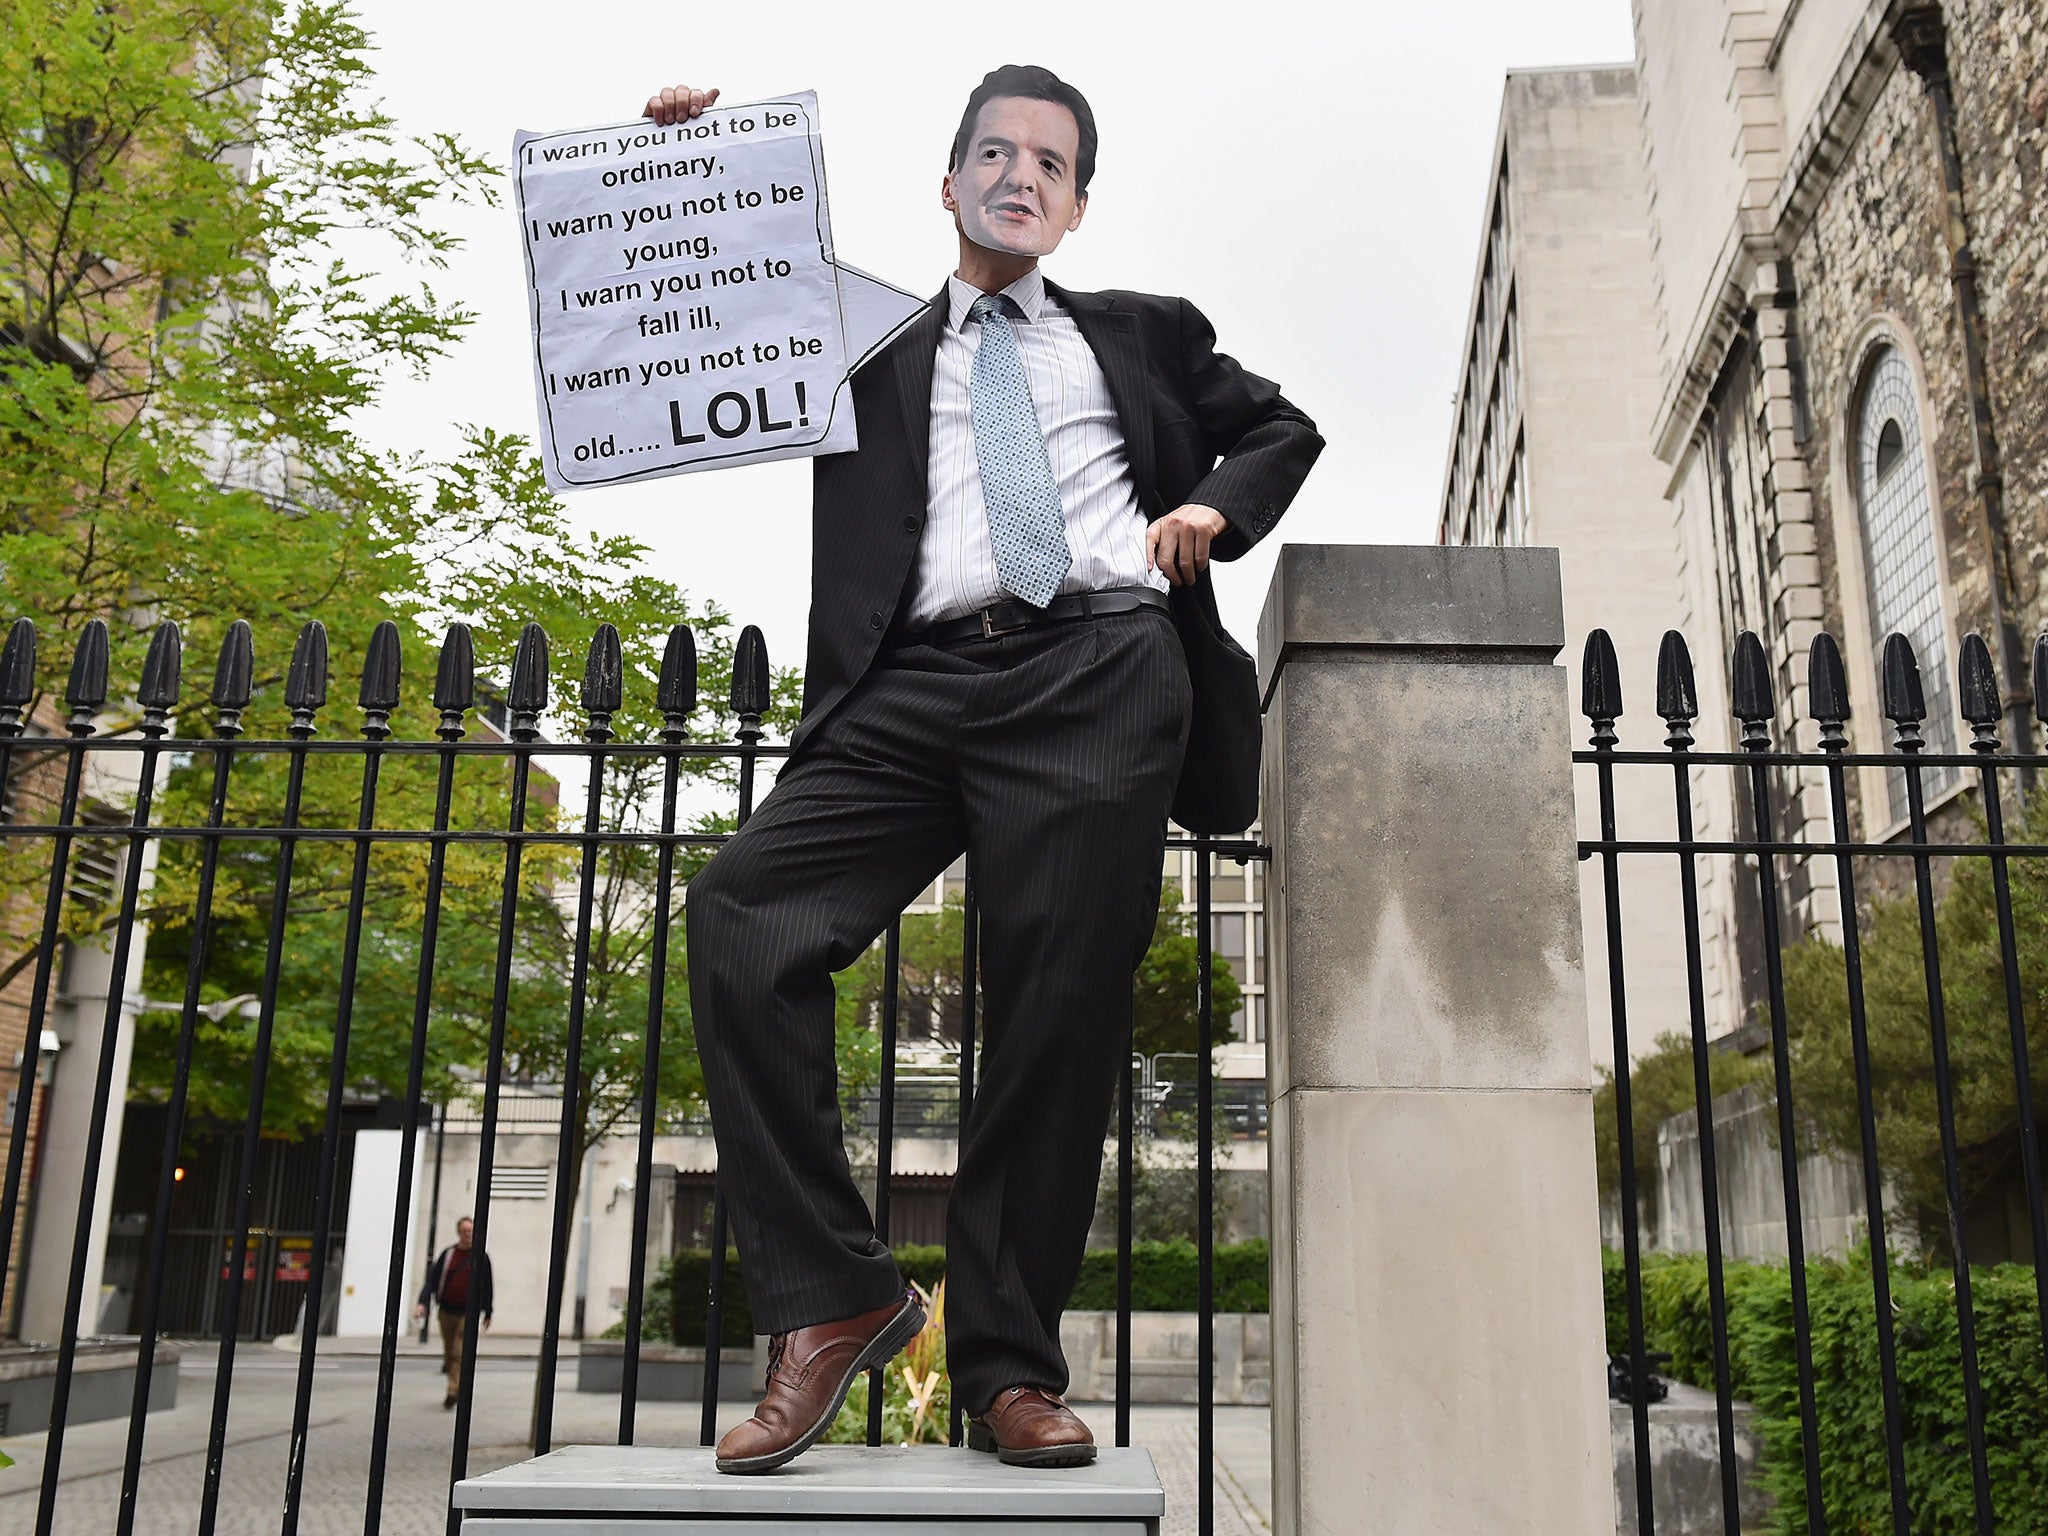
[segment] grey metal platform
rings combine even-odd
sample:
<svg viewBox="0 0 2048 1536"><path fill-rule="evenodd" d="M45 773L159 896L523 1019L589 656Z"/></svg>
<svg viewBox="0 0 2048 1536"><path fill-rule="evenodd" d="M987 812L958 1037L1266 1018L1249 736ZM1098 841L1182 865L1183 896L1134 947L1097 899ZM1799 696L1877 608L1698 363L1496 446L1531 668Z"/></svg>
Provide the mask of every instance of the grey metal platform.
<svg viewBox="0 0 2048 1536"><path fill-rule="evenodd" d="M763 1536L869 1536L912 1530L937 1536L1051 1536L1058 1532L1094 1536L1158 1536L1165 1497L1149 1453L1141 1448L1104 1448L1090 1467L1035 1470L1005 1466L990 1455L952 1448L818 1446L771 1475L735 1476L716 1472L711 1449L577 1445L457 1484L453 1495L468 1536Z"/></svg>

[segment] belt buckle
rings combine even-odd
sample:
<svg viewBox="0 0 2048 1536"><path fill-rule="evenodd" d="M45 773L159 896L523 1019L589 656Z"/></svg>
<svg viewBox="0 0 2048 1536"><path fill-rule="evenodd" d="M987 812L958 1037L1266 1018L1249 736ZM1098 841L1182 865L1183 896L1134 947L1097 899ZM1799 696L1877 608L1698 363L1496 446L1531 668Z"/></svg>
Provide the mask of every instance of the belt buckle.
<svg viewBox="0 0 2048 1536"><path fill-rule="evenodd" d="M1028 627L1028 617L1011 624L999 627L994 622L992 616L996 611L998 606L1012 608L1017 605L992 605L980 611L979 616L983 638L990 639L1021 631Z"/></svg>

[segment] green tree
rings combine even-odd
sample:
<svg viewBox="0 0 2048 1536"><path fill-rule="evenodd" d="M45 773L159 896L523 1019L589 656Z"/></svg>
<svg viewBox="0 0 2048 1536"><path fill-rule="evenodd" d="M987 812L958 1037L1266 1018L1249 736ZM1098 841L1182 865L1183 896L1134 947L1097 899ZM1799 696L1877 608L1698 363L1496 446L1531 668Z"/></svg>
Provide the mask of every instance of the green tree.
<svg viewBox="0 0 2048 1536"><path fill-rule="evenodd" d="M44 687L61 679L70 641L95 617L112 628L115 732L151 625L168 618L183 626L196 685L231 620L251 623L258 657L249 735L282 735L281 683L295 632L318 617L333 637L335 687L321 732L347 735L361 725L348 701L373 627L387 617L400 625L407 669L395 735L425 739L435 721L423 684L445 623L473 627L481 682L501 697L520 625L536 620L553 636L553 699L572 701L585 647L600 619L620 629L628 662L628 704L613 725L627 740L651 737L654 663L670 623L696 625L707 705L691 722L701 739L726 737L731 645L726 616L647 574L640 545L573 529L521 438L469 426L450 460L401 459L377 450L354 427L393 368L425 369L459 339L471 316L429 282L455 243L440 222L449 201L495 201L496 172L446 134L405 135L372 98L368 39L345 5L314 0L137 0L115 8L74 0L0 0L0 269L0 575L9 608L39 621ZM303 1132L323 1111L353 854L348 843L302 843L297 852L265 1124L276 1133ZM574 1096L582 1146L638 1094L653 855L636 849L600 863L585 1071ZM372 855L348 1071L358 1090L395 1092L404 1083L427 856L422 845L395 844ZM450 852L430 1054L432 1097L457 1092L451 1071L480 1064L495 949L501 853L459 844ZM577 869L574 848L530 849L518 898L512 1060L531 1077L558 1076ZM241 841L224 846L205 997L224 1002L258 990L274 893L275 845ZM153 998L180 996L191 940L198 852L179 840L166 845L141 917L153 927L146 984ZM194 1117L237 1119L245 1112L254 1023L236 1009L202 1027L192 1088ZM434 803L434 760L395 753L381 767L378 826L425 827ZM510 788L503 759L462 759L451 825L502 830ZM317 755L307 764L306 826L354 826L361 763ZM243 750L230 781L231 819L273 825L283 803L285 759ZM657 768L618 759L601 784L605 829L646 823ZM679 942L669 994L665 1102L693 1092ZM203 818L212 759L175 760L157 819L189 824ZM145 1095L166 1088L175 1013L143 1016L133 1085ZM581 827L574 767L538 778L529 828ZM38 892L48 850L9 846L0 890ZM7 925L0 984L37 960L33 926ZM105 906L71 903L68 936L88 940L112 920ZM207 711L189 686L180 734L205 734ZM770 727L791 723L793 678L782 675ZM544 722L549 736L575 735L581 724L558 706ZM694 759L688 777L730 778L726 764ZM10 771L36 772L38 754L18 751Z"/></svg>
<svg viewBox="0 0 2048 1536"><path fill-rule="evenodd" d="M1907 1232L1931 1258L1947 1255L1947 1213L1920 921L1911 888L1900 894L1868 897L1858 917L1880 1166L1900 1203ZM2021 1127L1992 875L1988 858L1954 859L1934 914L1960 1157L1958 1171L1965 1211L2016 1176L2023 1133L2040 1137L2040 1126ZM1785 977L1796 1103L1826 1148L1860 1160L1857 1087L1851 1047L1845 955L1840 947L1816 936L1786 949ZM2022 1001L2035 1102L2048 1104L2048 871L2035 858L2008 861ZM2006 828L2010 842L2037 843L2048 836L2048 794L2036 793Z"/></svg>
<svg viewBox="0 0 2048 1536"><path fill-rule="evenodd" d="M1666 1120L1697 1108L1692 1042L1686 1036L1668 1031L1657 1038L1651 1050L1636 1058L1630 1070L1632 1146L1638 1182L1639 1208L1646 1223L1656 1222L1661 1204L1661 1166L1657 1148L1658 1127ZM1618 1202L1620 1195L1620 1135L1618 1091L1612 1069L1596 1068L1594 1104L1599 1188L1604 1202ZM1707 1056L1711 1094L1716 1098L1748 1084L1768 1080L1768 1067L1732 1051L1710 1049Z"/></svg>

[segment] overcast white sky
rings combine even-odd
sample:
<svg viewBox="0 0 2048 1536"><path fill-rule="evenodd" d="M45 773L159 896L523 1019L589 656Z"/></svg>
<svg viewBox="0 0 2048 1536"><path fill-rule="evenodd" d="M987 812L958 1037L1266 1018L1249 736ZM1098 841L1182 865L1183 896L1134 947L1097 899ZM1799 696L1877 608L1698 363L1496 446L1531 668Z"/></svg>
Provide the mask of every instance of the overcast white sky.
<svg viewBox="0 0 2048 1536"><path fill-rule="evenodd" d="M1090 97L1102 144L1086 223L1045 266L1070 288L1121 287L1188 296L1211 317L1225 350L1272 379L1316 419L1330 445L1293 510L1261 548L1217 574L1225 621L1249 646L1280 542L1422 542L1432 535L1503 74L1512 67L1611 62L1632 57L1629 0L1436 0L1431 4L1121 4L1052 0L1011 8L792 0L534 4L527 0L358 0L379 47L380 93L408 130L444 129L507 164L513 133L625 119L662 83L718 85L726 105L808 87L819 92L836 247L843 258L920 293L937 290L954 260L954 234L937 198L946 149L968 90L998 62L1049 65ZM664 575L763 628L778 663L800 663L809 574L809 464L798 461L578 492L567 503L581 522L643 540ZM434 284L478 311L469 339L425 384L397 377L368 431L388 446L447 452L455 421L535 432L522 267L512 213L457 209L453 224L469 243Z"/></svg>

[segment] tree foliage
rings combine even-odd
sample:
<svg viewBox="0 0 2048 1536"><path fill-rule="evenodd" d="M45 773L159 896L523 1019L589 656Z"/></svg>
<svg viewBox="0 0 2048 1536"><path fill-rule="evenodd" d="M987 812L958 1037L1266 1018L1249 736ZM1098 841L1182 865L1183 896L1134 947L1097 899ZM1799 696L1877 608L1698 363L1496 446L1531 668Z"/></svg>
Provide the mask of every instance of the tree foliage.
<svg viewBox="0 0 2048 1536"><path fill-rule="evenodd" d="M376 623L396 620L406 656L398 739L429 738L431 650L451 620L471 626L484 698L502 697L521 625L538 621L553 639L550 738L575 737L583 723L566 709L599 621L618 627L626 656L626 704L612 727L626 741L652 739L656 665L670 624L695 625L704 705L690 723L696 740L727 739L732 642L727 616L653 575L633 540L577 529L548 490L526 441L483 424L465 427L445 462L383 453L356 428L394 368L425 370L458 340L472 317L430 281L455 245L440 217L452 201L496 201L496 171L446 134L405 134L371 96L370 41L345 4L311 0L137 0L115 8L74 0L0 0L0 526L0 591L42 630L41 686L57 689L71 642L92 618L110 623L116 696L103 727L122 733L149 628L167 618L183 627L197 684L231 621L245 619L256 634L256 696L244 724L251 739L283 735L282 681L295 632L317 618L331 635L336 679L322 734L354 733L353 683ZM300 842L295 853L264 1122L275 1133L303 1132L325 1109L355 852L348 842ZM654 851L607 844L594 870L584 1059L573 1094L578 1153L637 1102L652 950ZM357 1094L397 1093L404 1084L427 881L425 845L379 844L369 861L346 1080ZM506 1035L510 1071L544 1083L562 1077L580 872L576 845L533 846L512 895L516 952ZM450 848L429 1038L429 1096L445 1099L481 1064L493 990L504 853L495 845ZM202 999L225 1004L261 990L276 892L276 843L224 844ZM192 840L167 841L141 915L152 928L144 988L155 1001L181 998L192 941L199 852ZM191 1112L232 1121L245 1113L257 1024L238 1006L200 1024ZM375 826L419 829L432 824L437 762L394 752L379 765ZM594 831L644 829L658 801L659 762L619 758L601 774ZM241 747L230 774L229 823L277 825L289 772L284 754ZM353 828L365 782L360 758L315 755L305 764L304 825ZM673 1109L697 1092L678 922L661 1025L668 1041L659 1098ZM503 757L460 759L450 826L488 832L507 826L510 771ZM582 831L584 771L575 759L538 759L529 829ZM201 752L171 761L154 819L193 826L205 816L214 759ZM154 1009L140 1017L132 1090L165 1092L179 1017ZM0 890L37 892L48 848L9 847ZM87 941L109 924L108 908L76 900L65 910L68 936ZM0 980L35 961L35 933L7 925ZM202 689L189 685L179 735L206 734ZM792 723L794 677L781 674L769 728ZM685 780L730 780L722 762L685 759ZM23 749L10 771L31 774L47 759Z"/></svg>
<svg viewBox="0 0 2048 1536"><path fill-rule="evenodd" d="M1646 1223L1655 1223L1661 1203L1661 1166L1657 1144L1658 1126L1675 1116L1697 1108L1694 1052L1689 1038L1671 1031L1658 1036L1651 1050L1636 1058L1630 1067L1632 1146L1638 1183L1639 1208ZM1619 1095L1612 1069L1597 1067L1594 1101L1599 1186L1603 1202L1618 1201L1620 1193L1620 1148ZM1768 1068L1735 1052L1709 1049L1707 1056L1711 1096L1718 1097L1748 1084L1768 1080Z"/></svg>
<svg viewBox="0 0 2048 1536"><path fill-rule="evenodd" d="M1908 1230L1930 1254L1947 1251L1947 1215L1922 932L1916 899L1910 889L1871 897L1863 904L1858 923L1880 1162ZM1987 858L1954 859L1934 917L1960 1158L1958 1170L1965 1212L2016 1177L2022 1134L1991 864ZM1786 950L1785 979L1797 1106L1824 1146L1844 1156L1860 1160L1857 1087L1851 1043L1846 957L1841 947L1815 937ZM2008 861L2021 999L2035 1104L2048 1104L2048 871L2041 860L2022 857ZM2048 797L2037 793L2006 828L2011 842L2038 843L2048 837Z"/></svg>

